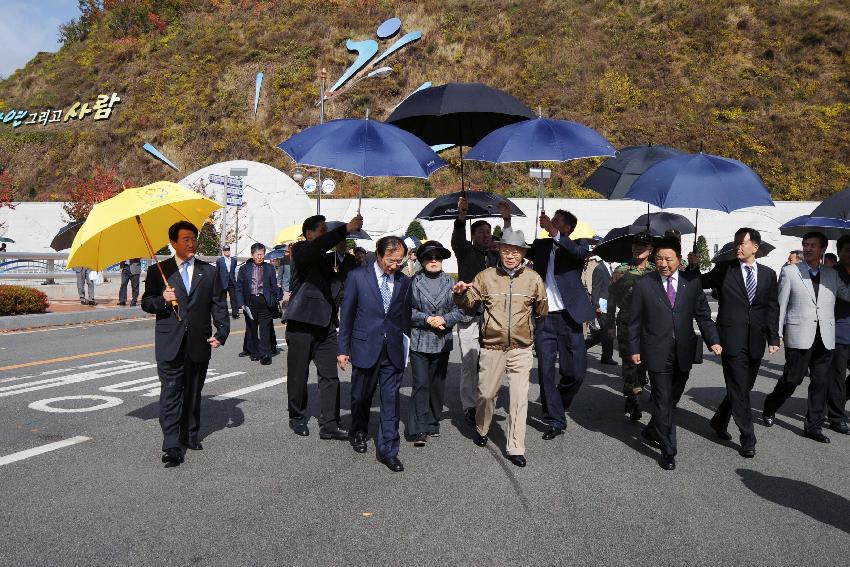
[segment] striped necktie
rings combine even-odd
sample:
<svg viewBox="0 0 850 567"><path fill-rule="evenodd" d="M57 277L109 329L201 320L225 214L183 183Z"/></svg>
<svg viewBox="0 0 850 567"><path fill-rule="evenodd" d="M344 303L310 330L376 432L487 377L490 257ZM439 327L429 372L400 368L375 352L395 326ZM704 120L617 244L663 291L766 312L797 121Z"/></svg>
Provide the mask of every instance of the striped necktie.
<svg viewBox="0 0 850 567"><path fill-rule="evenodd" d="M746 284L746 288L748 299L750 304L752 304L755 296L756 290L756 284L755 277L753 271L754 270L752 266L745 266L747 271Z"/></svg>
<svg viewBox="0 0 850 567"><path fill-rule="evenodd" d="M383 303L384 312L387 313L390 305L392 294L388 285L389 277L386 273L382 277L382 284L380 289Z"/></svg>

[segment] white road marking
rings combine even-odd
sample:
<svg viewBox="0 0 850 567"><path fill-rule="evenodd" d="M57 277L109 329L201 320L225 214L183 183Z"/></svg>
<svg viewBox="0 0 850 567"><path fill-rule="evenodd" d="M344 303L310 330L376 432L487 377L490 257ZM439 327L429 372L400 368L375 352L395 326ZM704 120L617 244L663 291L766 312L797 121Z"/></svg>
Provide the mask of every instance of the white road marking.
<svg viewBox="0 0 850 567"><path fill-rule="evenodd" d="M137 391L148 390L154 387L156 387L159 380L159 376L152 376L154 377L143 378L124 382L108 386L99 387L100 391L115 393L127 393ZM140 386L136 385L138 384L143 384Z"/></svg>
<svg viewBox="0 0 850 567"><path fill-rule="evenodd" d="M263 389L281 384L286 383L288 377L284 376L284 377L260 383L237 390L213 397L212 400L221 401L238 397L242 395Z"/></svg>
<svg viewBox="0 0 850 567"><path fill-rule="evenodd" d="M79 436L56 442L51 443L30 449L10 454L0 458L0 466L6 465L18 461L59 449L70 446L90 440L90 437Z"/></svg>
<svg viewBox="0 0 850 567"><path fill-rule="evenodd" d="M126 319L114 321L106 321L98 323L92 322L73 325L59 326L25 330L13 331L2 333L5 335L12 335L38 333L67 330L71 330L107 325L122 324L155 321L153 317L145 314L133 319Z"/></svg>
<svg viewBox="0 0 850 567"><path fill-rule="evenodd" d="M41 400L31 403L28 407L35 410L51 413L80 413L111 408L122 404L123 400L120 398L107 396L93 395L79 395L75 396L67 396ZM53 407L50 404L68 400L92 400L102 402L97 405L79 408L65 408Z"/></svg>
<svg viewBox="0 0 850 567"><path fill-rule="evenodd" d="M90 370L58 377L7 386L0 387L0 397L5 397L43 389L57 387L94 380L110 376L123 374L155 368L157 365L148 362L118 361L128 363L122 366Z"/></svg>
<svg viewBox="0 0 850 567"><path fill-rule="evenodd" d="M238 371L211 377L207 377L205 380L205 385L216 381L236 376L245 374L245 371ZM152 388L150 392L142 395L144 397L155 397L159 396L160 392L160 387L161 386L157 385Z"/></svg>

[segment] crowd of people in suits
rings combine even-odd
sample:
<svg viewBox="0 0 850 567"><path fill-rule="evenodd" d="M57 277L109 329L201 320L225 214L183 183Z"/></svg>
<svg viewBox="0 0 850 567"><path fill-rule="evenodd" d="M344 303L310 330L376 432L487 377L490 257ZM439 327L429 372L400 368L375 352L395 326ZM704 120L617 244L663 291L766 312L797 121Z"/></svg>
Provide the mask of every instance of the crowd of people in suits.
<svg viewBox="0 0 850 567"><path fill-rule="evenodd" d="M282 271L267 263L263 244L253 244L250 260L237 267L227 248L213 267L194 257L198 230L188 223L177 223L168 234L176 256L162 264L167 283L148 270L142 309L157 315L156 356L162 387L160 400L164 463L174 467L183 461L185 448L199 449L200 392L211 350L225 342L232 318L245 314L246 336L242 354L267 366L278 349L273 320L285 321L289 428L298 436L309 436L308 381L311 362L317 370L320 439L348 441L357 453L367 453L372 402L376 389L381 400L374 454L391 471L402 471L399 392L406 366L410 366L412 381L405 435L418 448L440 435L449 362L456 332L460 358L459 400L476 446L487 446L500 387L507 382L506 458L516 466L525 467L529 383L536 356L545 442L565 434L568 414L586 376L588 347L602 343L601 363L615 365L612 346L616 340L621 361L625 415L634 422L642 420L641 398L648 389L651 418L640 432L641 441L657 449L660 467L675 470L678 450L675 414L694 364L702 363L705 345L721 362L727 392L707 425L723 440L733 439L727 428L733 419L740 432L739 453L747 459L755 456L756 439L750 395L766 351L772 355L785 345L785 369L760 412L764 426L773 426L776 413L808 375L810 379L804 435L825 444L824 427L850 435L845 411L850 332L850 236L839 238L837 264L825 266L826 236L816 232L806 234L779 274L755 261L762 241L758 231L744 226L735 232L735 258L703 274L693 253L684 262L679 235L633 235L631 260L617 265L595 263L588 243L570 238L578 219L564 209L538 219L545 234L528 244L522 231L513 229L507 203L500 207L504 230L497 241L487 220L473 221L467 240L467 202L461 197L449 249L433 239L409 250L409 240L390 235L377 240L374 253L347 253L346 236L363 228L360 216L329 230L325 217L315 214L302 223L303 240L290 245ZM339 371L351 370L350 427L342 429ZM443 271L443 261L455 254L459 279ZM705 290L717 297L718 311L714 321Z"/></svg>

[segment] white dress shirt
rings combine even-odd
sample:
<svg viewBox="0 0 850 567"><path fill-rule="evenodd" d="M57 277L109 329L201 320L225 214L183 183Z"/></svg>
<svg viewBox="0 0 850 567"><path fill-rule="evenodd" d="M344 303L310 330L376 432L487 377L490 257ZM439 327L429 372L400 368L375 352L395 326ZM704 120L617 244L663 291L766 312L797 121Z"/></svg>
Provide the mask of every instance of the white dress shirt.
<svg viewBox="0 0 850 567"><path fill-rule="evenodd" d="M381 269L377 261L372 266L374 266L374 270L377 280L379 291L383 284L383 278L386 274L388 280L387 283L391 297L394 290L394 274L387 274Z"/></svg>
<svg viewBox="0 0 850 567"><path fill-rule="evenodd" d="M752 272L754 281L757 288L758 276L757 263L754 261L751 267L746 262L741 261L741 270L744 281L746 288L747 276L748 278L747 270L748 266L752 268Z"/></svg>
<svg viewBox="0 0 850 567"><path fill-rule="evenodd" d="M556 233L553 239L553 243L548 262L545 280L545 284L548 301L549 313L561 311L565 308L554 274L555 262L555 258L557 246L556 242L560 240L560 233Z"/></svg>

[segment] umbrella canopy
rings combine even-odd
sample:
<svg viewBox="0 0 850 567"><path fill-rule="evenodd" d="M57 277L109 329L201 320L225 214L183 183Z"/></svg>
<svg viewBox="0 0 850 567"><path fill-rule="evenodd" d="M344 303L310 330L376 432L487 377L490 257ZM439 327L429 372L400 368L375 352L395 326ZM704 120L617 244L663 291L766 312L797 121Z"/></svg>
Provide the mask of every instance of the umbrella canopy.
<svg viewBox="0 0 850 567"><path fill-rule="evenodd" d="M574 229L570 236L570 240L579 240L583 239L590 240L594 240L598 238L594 230L589 224L582 220L578 220Z"/></svg>
<svg viewBox="0 0 850 567"><path fill-rule="evenodd" d="M457 218L459 197L463 196L467 199L468 207L467 218L473 219L484 218L494 218L500 216L498 204L502 201L506 201L509 205L512 216L525 217L524 213L511 201L493 193L480 191L467 191L465 192L456 192L438 197L428 204L417 214L415 218L432 221L437 220L453 220Z"/></svg>
<svg viewBox="0 0 850 567"><path fill-rule="evenodd" d="M395 126L378 121L365 119L340 119L307 128L277 146L299 164L331 169L356 175L360 177L402 177L427 178L435 171L447 165L431 148L415 136Z"/></svg>
<svg viewBox="0 0 850 567"><path fill-rule="evenodd" d="M0 243L14 243L16 242L12 239L7 237L0 237Z"/></svg>
<svg viewBox="0 0 850 567"><path fill-rule="evenodd" d="M780 226L780 234L788 236L794 236L801 237L809 232L816 231L824 233L829 240L836 240L845 234L850 234L850 221L836 218L830 218L816 217L809 215L804 215L793 219Z"/></svg>
<svg viewBox="0 0 850 567"><path fill-rule="evenodd" d="M156 250L168 243L168 230L171 225L181 220L187 220L200 228L213 212L221 208L219 204L194 191L171 182L161 181L142 187L127 189L113 197L94 206L75 237L67 262L68 267L87 267L98 271L128 258L143 257L153 257Z"/></svg>
<svg viewBox="0 0 850 567"><path fill-rule="evenodd" d="M347 238L356 239L368 240L372 240L368 233L361 228L359 230L347 233ZM348 224L342 221L327 221L326 224L328 231L334 230L341 226Z"/></svg>
<svg viewBox="0 0 850 567"><path fill-rule="evenodd" d="M304 239L302 232L302 224L294 224L279 231L274 238L274 245L286 244L289 243Z"/></svg>
<svg viewBox="0 0 850 567"><path fill-rule="evenodd" d="M712 263L721 263L736 260L735 242L729 242L725 244L711 260ZM776 248L772 245L763 241L762 241L756 254L757 259L766 256Z"/></svg>
<svg viewBox="0 0 850 567"><path fill-rule="evenodd" d="M61 228L57 234L54 237L50 245L54 250L59 251L70 248L76 235L84 221L74 221Z"/></svg>
<svg viewBox="0 0 850 567"><path fill-rule="evenodd" d="M626 226L624 227L615 228L608 232L601 242L594 248L592 253L598 256L608 262L615 262L619 263L631 261L632 255L632 244L634 240L634 235L630 233L630 227Z"/></svg>
<svg viewBox="0 0 850 567"><path fill-rule="evenodd" d="M629 234L637 234L643 232L649 232L655 236L660 236L670 230L678 231L679 234L690 234L695 233L695 226L685 217L678 214L666 212L657 212L639 216L629 227Z"/></svg>
<svg viewBox="0 0 850 567"><path fill-rule="evenodd" d="M826 199L811 212L808 216L812 217L827 218L833 218L846 220L850 220L850 186L841 191L832 195Z"/></svg>
<svg viewBox="0 0 850 567"><path fill-rule="evenodd" d="M727 212L754 206L773 206L769 192L757 174L739 160L700 153L675 156L658 162L645 171L634 183L624 197L649 203L661 208L686 208L709 209Z"/></svg>
<svg viewBox="0 0 850 567"><path fill-rule="evenodd" d="M592 157L615 156L616 150L606 139L594 130L577 122L540 118L536 118L503 126L487 135L470 150L465 159L497 163L548 161L566 161Z"/></svg>
<svg viewBox="0 0 850 567"><path fill-rule="evenodd" d="M430 145L451 143L470 146L475 145L489 133L503 126L536 117L532 111L512 95L480 83L449 83L416 92L404 101L392 112L387 121L415 135Z"/></svg>
<svg viewBox="0 0 850 567"><path fill-rule="evenodd" d="M265 260L271 261L271 260L283 258L285 256L286 250L282 249L275 248L265 254Z"/></svg>
<svg viewBox="0 0 850 567"><path fill-rule="evenodd" d="M651 166L665 159L684 154L681 150L665 145L642 145L623 148L613 157L606 159L584 182L582 186L593 190L609 199L622 199L634 182Z"/></svg>

